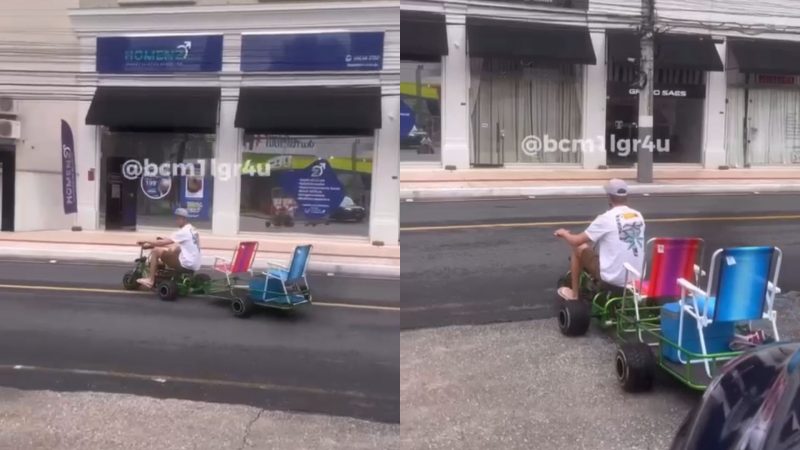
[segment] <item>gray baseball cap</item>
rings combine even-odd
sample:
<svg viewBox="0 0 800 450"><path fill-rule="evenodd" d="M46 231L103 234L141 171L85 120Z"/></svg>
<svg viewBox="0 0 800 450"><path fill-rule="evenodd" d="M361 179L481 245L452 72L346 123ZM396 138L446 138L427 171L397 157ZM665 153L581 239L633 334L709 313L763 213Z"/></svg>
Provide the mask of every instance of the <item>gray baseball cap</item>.
<svg viewBox="0 0 800 450"><path fill-rule="evenodd" d="M607 194L619 197L623 197L627 196L628 192L628 186L626 182L620 179L611 179L604 185L604 189Z"/></svg>
<svg viewBox="0 0 800 450"><path fill-rule="evenodd" d="M174 211L174 215L177 216L188 218L189 218L189 214L187 209L183 208L178 208Z"/></svg>

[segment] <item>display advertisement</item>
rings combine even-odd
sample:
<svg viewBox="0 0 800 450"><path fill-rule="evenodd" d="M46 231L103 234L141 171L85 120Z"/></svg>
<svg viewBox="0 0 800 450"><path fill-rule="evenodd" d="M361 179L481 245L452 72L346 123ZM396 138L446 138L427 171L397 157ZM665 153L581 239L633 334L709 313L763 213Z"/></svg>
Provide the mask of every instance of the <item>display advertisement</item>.
<svg viewBox="0 0 800 450"><path fill-rule="evenodd" d="M211 213L211 207L213 199L213 176L188 175L180 178L181 182L180 193L180 205L187 209L190 218L201 220L209 220ZM202 173L200 167L203 164L199 162L193 162L196 166L196 173Z"/></svg>
<svg viewBox="0 0 800 450"><path fill-rule="evenodd" d="M149 198L155 200L163 199L165 197L170 193L172 185L172 179L168 176L142 176L140 181L142 192Z"/></svg>
<svg viewBox="0 0 800 450"><path fill-rule="evenodd" d="M74 140L71 128L67 122L62 120L61 123L61 140L62 146L61 150L62 160L62 185L63 207L65 214L77 213L76 173L74 149Z"/></svg>
<svg viewBox="0 0 800 450"><path fill-rule="evenodd" d="M294 198L298 205L301 213L308 219L327 219L333 211L339 207L344 197L344 190L334 170L326 159L318 159L304 169L287 171L280 174L279 181L282 189Z"/></svg>

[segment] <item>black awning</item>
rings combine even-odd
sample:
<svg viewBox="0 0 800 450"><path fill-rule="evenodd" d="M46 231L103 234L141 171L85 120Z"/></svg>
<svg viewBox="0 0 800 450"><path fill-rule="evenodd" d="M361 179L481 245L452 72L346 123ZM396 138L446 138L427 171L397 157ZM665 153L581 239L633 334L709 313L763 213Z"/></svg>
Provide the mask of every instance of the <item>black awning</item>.
<svg viewBox="0 0 800 450"><path fill-rule="evenodd" d="M369 135L374 135L374 130L382 127L381 87L313 87L250 87L241 89L235 120L235 126L249 131L280 134Z"/></svg>
<svg viewBox="0 0 800 450"><path fill-rule="evenodd" d="M728 43L735 60L736 68L745 73L781 74L800 74L800 42L756 39L729 39Z"/></svg>
<svg viewBox="0 0 800 450"><path fill-rule="evenodd" d="M674 69L694 69L706 71L723 71L723 65L712 38L704 35L690 35L658 34L655 38L655 64L657 68ZM636 33L629 31L608 31L607 36L607 43L609 59L618 63L629 63L640 60L640 39Z"/></svg>
<svg viewBox="0 0 800 450"><path fill-rule="evenodd" d="M559 62L595 65L596 59L588 28L575 26L558 26L535 23L477 18L468 17L466 23L469 55L479 57L501 57L522 58L552 62Z"/></svg>
<svg viewBox="0 0 800 450"><path fill-rule="evenodd" d="M102 125L114 128L137 129L157 129L161 130L178 129L191 129L216 130L217 114L220 92L220 88L144 87L98 87L86 118L86 123L90 125Z"/></svg>
<svg viewBox="0 0 800 450"><path fill-rule="evenodd" d="M428 61L439 62L442 56L448 55L448 45L445 16L440 14L412 11L401 11L401 60Z"/></svg>

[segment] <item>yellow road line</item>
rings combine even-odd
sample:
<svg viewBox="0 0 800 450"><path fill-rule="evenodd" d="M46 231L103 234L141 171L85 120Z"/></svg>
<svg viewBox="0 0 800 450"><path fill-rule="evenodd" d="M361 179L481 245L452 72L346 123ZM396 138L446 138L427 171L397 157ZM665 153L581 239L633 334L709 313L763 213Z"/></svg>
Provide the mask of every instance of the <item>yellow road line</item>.
<svg viewBox="0 0 800 450"><path fill-rule="evenodd" d="M0 289L13 289L43 291L76 292L112 294L116 295L123 294L142 294L155 295L151 292L145 291L129 291L113 289L75 287L61 286L41 286L29 285L7 284L0 284ZM313 305L329 307L359 309L381 311L400 312L400 307L381 306L373 305L365 305L329 302L322 302L314 301Z"/></svg>
<svg viewBox="0 0 800 450"><path fill-rule="evenodd" d="M578 225L588 225L591 221L543 221L538 222L501 223L491 224L453 225L414 227L400 227L401 231L419 232L426 231L438 231L468 229L511 228L526 228L559 226ZM668 223L691 222L761 221L780 220L795 220L800 219L800 215L767 215L763 216L729 216L707 217L686 217L666 218L646 219L646 223Z"/></svg>
<svg viewBox="0 0 800 450"><path fill-rule="evenodd" d="M355 398L367 398L366 394L354 391L340 391L317 388L267 383L261 383L214 379L174 376L140 374L129 372L100 370L57 368L23 365L0 365L0 370L8 370L79 375L97 376L147 381L158 383L185 383L212 386L243 388L268 391L297 392L306 394L325 395L336 395ZM369 399L390 399L387 397L376 397L370 394Z"/></svg>

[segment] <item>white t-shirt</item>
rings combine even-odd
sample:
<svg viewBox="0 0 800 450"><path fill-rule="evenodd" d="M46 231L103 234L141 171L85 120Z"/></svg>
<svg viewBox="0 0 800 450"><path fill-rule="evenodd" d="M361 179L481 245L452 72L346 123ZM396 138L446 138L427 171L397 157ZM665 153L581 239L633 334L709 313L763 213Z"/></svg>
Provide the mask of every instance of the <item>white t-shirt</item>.
<svg viewBox="0 0 800 450"><path fill-rule="evenodd" d="M624 205L613 208L598 216L585 231L594 244L595 250L599 256L601 279L607 283L621 287L625 284L626 271L623 264L628 263L638 270L643 266L644 252L645 223L641 213Z"/></svg>
<svg viewBox="0 0 800 450"><path fill-rule="evenodd" d="M172 235L171 240L180 245L179 261L184 268L197 271L201 266L201 255L199 243L199 235L194 227L190 224L186 224Z"/></svg>

